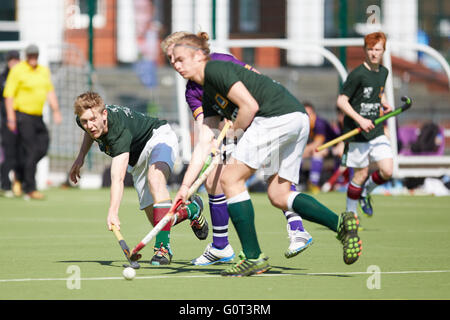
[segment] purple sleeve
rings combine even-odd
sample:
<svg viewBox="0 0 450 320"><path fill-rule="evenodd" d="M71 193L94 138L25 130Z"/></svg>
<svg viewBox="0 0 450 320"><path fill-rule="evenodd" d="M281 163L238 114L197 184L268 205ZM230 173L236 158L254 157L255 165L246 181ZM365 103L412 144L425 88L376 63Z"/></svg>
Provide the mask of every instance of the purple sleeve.
<svg viewBox="0 0 450 320"><path fill-rule="evenodd" d="M325 141L329 141L335 138L336 138L336 134L332 127L331 126L326 120L319 117L317 117L316 120L314 128L314 136L321 135L325 137Z"/></svg>
<svg viewBox="0 0 450 320"><path fill-rule="evenodd" d="M202 86L193 81L189 80L186 85L185 96L186 101L195 119L201 114L203 113L202 104L203 89ZM233 56L229 54L217 53L211 53L210 56L211 60L216 60L229 61L242 66L250 70L254 70L251 66L237 59Z"/></svg>
<svg viewBox="0 0 450 320"><path fill-rule="evenodd" d="M202 86L193 81L189 80L187 83L186 87L185 96L186 101L195 119L201 114L203 113L202 104L203 89Z"/></svg>
<svg viewBox="0 0 450 320"><path fill-rule="evenodd" d="M250 70L254 69L253 68L253 67L235 58L233 55L220 53L211 53L210 56L211 60L218 60L225 61L229 61L242 66Z"/></svg>

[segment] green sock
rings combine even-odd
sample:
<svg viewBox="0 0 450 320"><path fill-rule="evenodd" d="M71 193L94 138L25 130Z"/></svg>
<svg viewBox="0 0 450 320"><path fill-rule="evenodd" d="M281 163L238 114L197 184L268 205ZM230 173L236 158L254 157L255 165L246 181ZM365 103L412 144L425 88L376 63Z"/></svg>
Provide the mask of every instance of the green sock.
<svg viewBox="0 0 450 320"><path fill-rule="evenodd" d="M155 247L158 248L162 245L165 249L170 249L170 222L155 236ZM171 205L171 201L165 201L155 204L154 205L153 213L154 225L155 225L161 220L170 209Z"/></svg>
<svg viewBox="0 0 450 320"><path fill-rule="evenodd" d="M186 210L188 214L188 219L192 220L196 218L198 214L200 209L199 208L194 202L192 202L186 206Z"/></svg>
<svg viewBox="0 0 450 320"><path fill-rule="evenodd" d="M297 213L303 218L310 221L323 225L336 232L337 232L337 229L339 221L339 216L316 200L316 199L306 194L300 193L295 198L292 205L292 209Z"/></svg>
<svg viewBox="0 0 450 320"><path fill-rule="evenodd" d="M163 248L170 249L170 231L160 231L157 235L155 241L155 247L159 248L162 244Z"/></svg>
<svg viewBox="0 0 450 320"><path fill-rule="evenodd" d="M235 228L240 240L244 254L249 259L254 259L258 258L261 252L257 238L255 226L254 221L254 211L252 203L250 199L238 202L228 203L228 209L230 218Z"/></svg>

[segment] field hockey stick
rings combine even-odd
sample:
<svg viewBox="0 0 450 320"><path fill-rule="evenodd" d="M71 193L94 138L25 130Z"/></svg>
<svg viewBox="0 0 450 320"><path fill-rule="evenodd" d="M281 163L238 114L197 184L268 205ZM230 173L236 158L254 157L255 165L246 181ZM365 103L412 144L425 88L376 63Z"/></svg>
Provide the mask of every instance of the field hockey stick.
<svg viewBox="0 0 450 320"><path fill-rule="evenodd" d="M124 239L122 235L115 225L112 225L111 227L114 234L117 239L122 250L130 265L126 264L122 265L125 267L131 267L134 269L139 269L140 267L139 263L136 261L131 261L130 258L130 250Z"/></svg>
<svg viewBox="0 0 450 320"><path fill-rule="evenodd" d="M169 209L169 211L154 227L141 241L133 250L130 257L131 261L138 261L141 255L137 253L144 248L151 240L153 238L172 220L173 216L177 210L184 202L180 199ZM217 164L219 164L221 155L217 153L217 149L213 148L210 155L213 154L212 160L210 161L209 165L203 167L204 169L196 180L191 186L188 191L186 198L189 199L206 180L209 174L213 171ZM220 146L231 124L232 123L227 122L219 135L217 140Z"/></svg>
<svg viewBox="0 0 450 320"><path fill-rule="evenodd" d="M411 107L412 101L409 97L404 96L400 99L405 102L402 106L389 113L374 120L373 123L376 126L381 123L388 119L401 113L407 110ZM359 127L358 127L320 146L316 148L316 152L323 150L358 134L363 130Z"/></svg>
<svg viewBox="0 0 450 320"><path fill-rule="evenodd" d="M131 261L135 261L139 260L141 255L137 253L144 248L151 240L153 238L171 221L173 216L177 210L184 202L180 199L171 207L169 211L154 227L141 241L133 250L130 257ZM201 185L203 184L207 177L219 162L220 160L220 156L218 153L213 159L211 163L201 175L197 179L192 185L189 190L186 198L190 198Z"/></svg>

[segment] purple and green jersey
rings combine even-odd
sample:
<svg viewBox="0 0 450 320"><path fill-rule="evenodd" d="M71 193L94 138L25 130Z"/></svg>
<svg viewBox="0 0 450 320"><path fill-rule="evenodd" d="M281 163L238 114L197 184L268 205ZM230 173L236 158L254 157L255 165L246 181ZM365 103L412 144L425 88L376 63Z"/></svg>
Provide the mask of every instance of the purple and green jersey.
<svg viewBox="0 0 450 320"><path fill-rule="evenodd" d="M203 114L202 102L203 92L203 87L199 84L193 81L189 80L186 86L185 96L187 104L188 104L195 119L201 114ZM242 66L250 70L253 70L252 66L249 65L237 59L233 56L229 54L217 53L210 53L210 59L213 60L229 61Z"/></svg>

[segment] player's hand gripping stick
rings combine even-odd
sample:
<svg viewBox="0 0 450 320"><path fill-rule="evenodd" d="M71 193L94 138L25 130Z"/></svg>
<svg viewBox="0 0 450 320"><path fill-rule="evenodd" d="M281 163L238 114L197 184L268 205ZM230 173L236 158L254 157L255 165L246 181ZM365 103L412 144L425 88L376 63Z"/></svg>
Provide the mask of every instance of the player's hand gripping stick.
<svg viewBox="0 0 450 320"><path fill-rule="evenodd" d="M400 99L405 102L402 106L389 113L374 120L373 122L375 126L383 122L389 118L397 115L405 111L411 107L412 101L409 97L404 96ZM345 140L358 134L363 130L359 127L358 127L324 144L316 148L316 152L320 151L335 145L340 142Z"/></svg>

